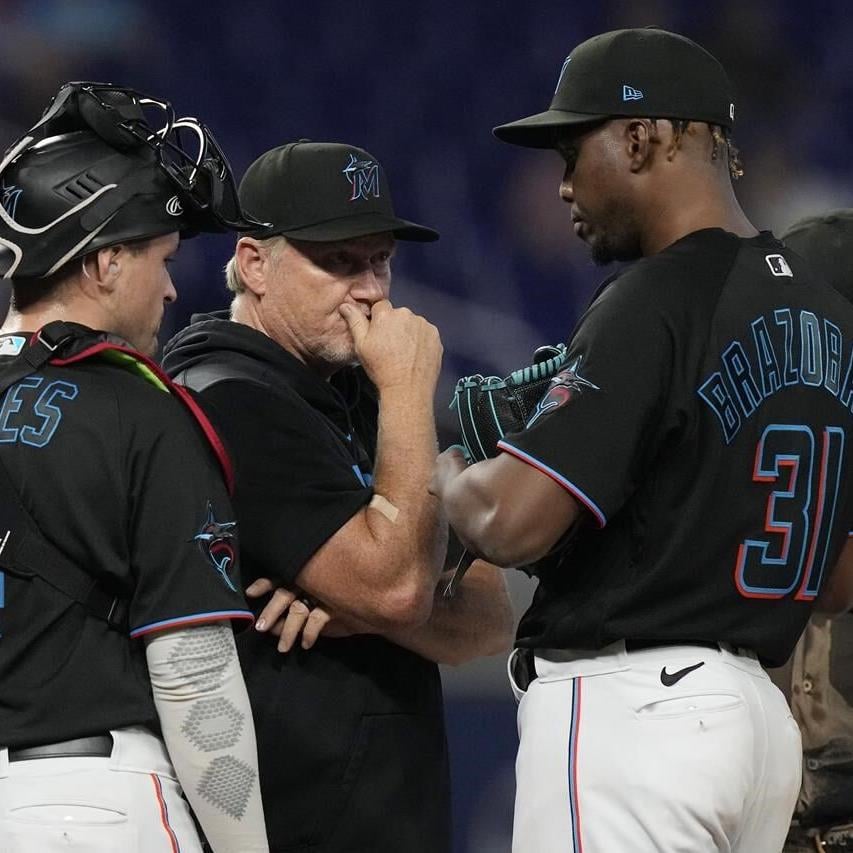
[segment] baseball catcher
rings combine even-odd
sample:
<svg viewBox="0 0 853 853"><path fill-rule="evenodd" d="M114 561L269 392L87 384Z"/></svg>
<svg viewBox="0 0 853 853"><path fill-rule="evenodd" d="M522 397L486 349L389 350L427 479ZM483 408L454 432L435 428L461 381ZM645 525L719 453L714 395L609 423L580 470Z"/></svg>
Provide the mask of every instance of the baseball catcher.
<svg viewBox="0 0 853 853"><path fill-rule="evenodd" d="M39 122L8 150L0 163L0 275L11 280L12 304L0 334L0 741L0 850L201 851L186 795L214 851L267 851L252 717L230 623L252 622L240 590L238 539L230 498L231 466L217 435L186 391L174 385L152 360L165 304L177 298L168 267L182 236L251 226L240 210L227 161L207 128L194 118L177 118L169 102L108 84L72 82L62 87Z"/></svg>

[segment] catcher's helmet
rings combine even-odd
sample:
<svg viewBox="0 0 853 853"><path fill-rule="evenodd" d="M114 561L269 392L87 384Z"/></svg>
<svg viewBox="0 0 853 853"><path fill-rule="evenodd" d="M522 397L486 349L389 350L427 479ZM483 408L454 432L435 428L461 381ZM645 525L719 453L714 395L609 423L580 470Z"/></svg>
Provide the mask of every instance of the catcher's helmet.
<svg viewBox="0 0 853 853"><path fill-rule="evenodd" d="M186 237L204 231L257 229L259 223L242 213L229 163L208 129L193 117L176 119L170 104L106 83L67 83L60 90L40 121L8 149L0 165L0 275L5 278L40 278L50 275L69 261L102 247L179 231Z"/></svg>

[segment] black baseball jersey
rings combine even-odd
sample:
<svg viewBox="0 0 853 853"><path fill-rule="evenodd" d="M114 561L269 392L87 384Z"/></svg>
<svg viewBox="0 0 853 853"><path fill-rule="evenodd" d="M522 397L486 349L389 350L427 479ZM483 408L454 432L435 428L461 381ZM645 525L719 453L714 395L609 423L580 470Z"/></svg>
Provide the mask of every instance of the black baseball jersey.
<svg viewBox="0 0 853 853"><path fill-rule="evenodd" d="M812 280L806 263L767 233L745 240L716 228L691 234L606 283L580 321L570 344L569 367L556 377L524 431L508 437L498 446L542 470L574 495L593 522L581 528L563 557L543 560L535 600L519 625L518 643L523 646L596 649L616 640L723 641L753 649L765 663L779 665L788 657L806 621L813 602L846 541L853 519L850 432L853 403L853 307L829 286Z"/></svg>
<svg viewBox="0 0 853 853"><path fill-rule="evenodd" d="M260 778L271 850L319 849L327 853L361 850L377 853L443 853L450 850L449 778L441 687L437 665L376 635L319 640L309 652L296 648L284 655L278 653L274 638L250 630L238 638L238 649L254 713L259 750ZM241 526L242 568L247 581L263 575L291 587L314 552L370 501L377 423L376 394L360 370L342 370L327 382L268 337L248 326L226 320L224 314L200 317L167 345L163 364L168 373L199 393L199 400L228 446L235 467L235 507Z"/></svg>
<svg viewBox="0 0 853 853"><path fill-rule="evenodd" d="M0 572L0 746L16 747L51 743L134 725L158 728L141 637L153 631L227 619L250 621L237 568L237 541L235 520L220 468L194 418L164 386L144 379L129 360L126 368L94 356L69 366L48 365L9 388L0 404L0 460L30 516L48 542L74 564L127 601L129 632L117 631L43 579ZM26 341L23 335L0 335L0 364L17 355Z"/></svg>

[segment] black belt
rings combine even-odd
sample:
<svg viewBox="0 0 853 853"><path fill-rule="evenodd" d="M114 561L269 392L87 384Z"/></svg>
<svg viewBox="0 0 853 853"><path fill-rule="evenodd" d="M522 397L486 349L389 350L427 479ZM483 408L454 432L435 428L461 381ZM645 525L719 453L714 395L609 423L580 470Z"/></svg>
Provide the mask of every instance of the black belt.
<svg viewBox="0 0 853 853"><path fill-rule="evenodd" d="M637 640L625 639L625 649L629 652L655 648L677 646L698 646L713 649L719 652L720 648L719 642L702 640Z"/></svg>
<svg viewBox="0 0 853 853"><path fill-rule="evenodd" d="M529 685L537 676L535 665L535 650L527 647L518 647L512 663L513 678L520 689L525 692ZM658 648L678 646L695 646L707 648L719 651L723 648L719 642L704 640L631 640L625 640L625 650L629 652ZM731 646L731 651L736 654L745 653L746 649L739 647ZM590 651L590 657L594 657L595 651Z"/></svg>
<svg viewBox="0 0 853 853"><path fill-rule="evenodd" d="M10 762L48 758L89 757L110 757L114 741L110 734L75 739L46 745L25 748L9 749L7 758Z"/></svg>

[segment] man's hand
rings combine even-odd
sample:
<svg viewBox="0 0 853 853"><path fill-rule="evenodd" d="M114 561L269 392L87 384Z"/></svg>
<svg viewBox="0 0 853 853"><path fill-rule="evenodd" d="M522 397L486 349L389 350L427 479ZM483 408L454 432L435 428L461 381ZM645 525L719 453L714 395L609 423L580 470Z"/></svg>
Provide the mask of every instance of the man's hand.
<svg viewBox="0 0 853 853"><path fill-rule="evenodd" d="M259 578L246 589L246 595L251 598L257 598L272 593L255 624L255 629L261 632L268 632L279 637L277 649L283 653L289 651L301 633L301 647L306 650L311 648L332 619L331 614L320 606L311 606L299 597L299 592L275 586L273 582L266 578ZM335 631L335 636L346 636Z"/></svg>
<svg viewBox="0 0 853 853"><path fill-rule="evenodd" d="M356 354L363 368L380 393L391 388L424 389L432 396L434 392L440 369L443 350L438 330L425 319L406 308L394 308L388 300L382 300L372 305L370 319L356 306L345 302L339 310L348 325L353 338Z"/></svg>
<svg viewBox="0 0 853 853"><path fill-rule="evenodd" d="M429 487L429 492L441 500L444 496L446 485L468 467L464 449L459 445L453 445L438 455Z"/></svg>

